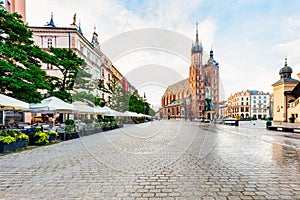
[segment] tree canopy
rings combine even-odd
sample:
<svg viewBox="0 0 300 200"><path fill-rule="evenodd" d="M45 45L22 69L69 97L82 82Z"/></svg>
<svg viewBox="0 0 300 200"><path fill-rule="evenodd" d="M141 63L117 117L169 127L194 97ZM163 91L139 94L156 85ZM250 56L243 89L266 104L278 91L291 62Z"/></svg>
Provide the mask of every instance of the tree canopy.
<svg viewBox="0 0 300 200"><path fill-rule="evenodd" d="M93 106L95 103L95 97L92 93L92 91L95 87L95 82L93 82L92 78L92 74L91 74L88 72L87 63L84 61L80 67L76 76L75 82L74 85L74 89L73 100L76 101L86 102L92 105L89 106Z"/></svg>
<svg viewBox="0 0 300 200"><path fill-rule="evenodd" d="M110 100L105 104L110 104L111 108L118 111L123 112L128 111L129 101L130 96L127 91L125 91L116 79L111 79L108 83L104 84L103 80L99 80L99 82L98 86L101 91L110 95Z"/></svg>
<svg viewBox="0 0 300 200"><path fill-rule="evenodd" d="M21 21L22 17L16 13L10 14L4 9L2 4L0 4L0 92L5 94L30 103L40 102L43 98L39 90L45 89L49 89L50 85L48 81L49 77L45 74L47 73L41 69L42 62L46 63L51 60L51 55L42 51L39 47L34 45L32 39L32 34L28 27Z"/></svg>
<svg viewBox="0 0 300 200"><path fill-rule="evenodd" d="M72 96L71 92L73 91L78 72L80 71L80 66L83 62L83 59L79 58L72 50L68 49L55 48L51 48L50 51L54 56L52 61L51 64L58 68L61 72L62 74L62 78L52 77L51 81L52 85L50 93L51 96L55 96L63 100L68 102L72 102Z"/></svg>

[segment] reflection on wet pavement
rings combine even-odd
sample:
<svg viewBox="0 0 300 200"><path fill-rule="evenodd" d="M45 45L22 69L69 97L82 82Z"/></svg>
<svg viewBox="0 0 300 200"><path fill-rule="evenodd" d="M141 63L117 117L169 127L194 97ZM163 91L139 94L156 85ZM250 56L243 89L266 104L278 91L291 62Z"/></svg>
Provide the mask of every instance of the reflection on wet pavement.
<svg viewBox="0 0 300 200"><path fill-rule="evenodd" d="M170 199L174 200L187 199L230 199L300 199L300 140L293 138L284 137L287 133L267 131L263 123L258 122L254 125L246 122L237 127L170 120L131 126L49 146L37 148L32 150L0 157L0 197L6 199L148 199Z"/></svg>

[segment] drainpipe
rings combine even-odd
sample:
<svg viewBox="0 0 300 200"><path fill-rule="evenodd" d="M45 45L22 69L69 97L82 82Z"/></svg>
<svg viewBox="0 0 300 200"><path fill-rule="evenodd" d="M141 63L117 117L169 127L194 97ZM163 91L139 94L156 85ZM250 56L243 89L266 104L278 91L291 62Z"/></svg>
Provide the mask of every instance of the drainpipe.
<svg viewBox="0 0 300 200"><path fill-rule="evenodd" d="M71 47L71 40L70 33L68 33L69 45L69 50Z"/></svg>
<svg viewBox="0 0 300 200"><path fill-rule="evenodd" d="M288 122L287 117L288 116L287 109L288 111L287 106L287 96L285 93L285 120L283 121Z"/></svg>

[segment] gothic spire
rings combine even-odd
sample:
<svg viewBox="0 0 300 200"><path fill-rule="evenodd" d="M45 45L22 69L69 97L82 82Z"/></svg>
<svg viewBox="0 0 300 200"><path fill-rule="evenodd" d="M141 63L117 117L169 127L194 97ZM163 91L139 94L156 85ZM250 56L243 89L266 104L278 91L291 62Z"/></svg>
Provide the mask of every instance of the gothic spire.
<svg viewBox="0 0 300 200"><path fill-rule="evenodd" d="M199 44L198 31L198 21L196 24L196 39L192 46L192 53L201 53L203 52L203 48L201 42Z"/></svg>
<svg viewBox="0 0 300 200"><path fill-rule="evenodd" d="M53 12L51 12L51 17L50 22L46 25L50 26L55 27L55 24L53 18Z"/></svg>
<svg viewBox="0 0 300 200"><path fill-rule="evenodd" d="M81 35L83 35L81 27L81 22L79 20L79 24L78 31Z"/></svg>
<svg viewBox="0 0 300 200"><path fill-rule="evenodd" d="M198 35L198 21L196 24L196 44L200 43L199 42Z"/></svg>

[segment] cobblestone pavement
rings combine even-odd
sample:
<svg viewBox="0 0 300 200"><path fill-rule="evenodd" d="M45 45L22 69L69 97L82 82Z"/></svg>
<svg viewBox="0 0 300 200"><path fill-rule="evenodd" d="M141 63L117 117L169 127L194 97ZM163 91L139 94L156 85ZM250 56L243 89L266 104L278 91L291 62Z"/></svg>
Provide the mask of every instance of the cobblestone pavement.
<svg viewBox="0 0 300 200"><path fill-rule="evenodd" d="M244 124L239 127L232 127L219 125L201 124L196 122L166 121L161 120L150 123L130 126L48 146L41 147L0 157L0 198L7 199L300 199L300 139L287 137L282 133L268 131L261 127Z"/></svg>

